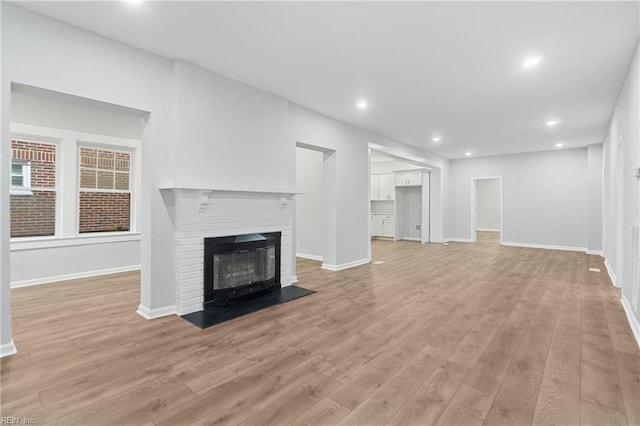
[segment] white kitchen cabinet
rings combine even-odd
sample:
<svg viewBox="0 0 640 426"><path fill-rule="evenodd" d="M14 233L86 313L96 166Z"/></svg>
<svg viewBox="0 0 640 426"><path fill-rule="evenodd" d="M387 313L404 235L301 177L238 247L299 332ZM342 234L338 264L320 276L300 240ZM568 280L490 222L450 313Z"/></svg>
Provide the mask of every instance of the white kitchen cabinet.
<svg viewBox="0 0 640 426"><path fill-rule="evenodd" d="M371 189L370 198L373 201L387 201L395 199L395 186L394 175L391 173L386 173L382 174L371 174L371 180L370 191Z"/></svg>
<svg viewBox="0 0 640 426"><path fill-rule="evenodd" d="M376 214L372 215L372 236L375 237L379 236L381 231L382 221L382 215L381 215Z"/></svg>
<svg viewBox="0 0 640 426"><path fill-rule="evenodd" d="M395 234L395 221L394 216L387 215L383 215L381 218L381 225L380 232L379 236L393 238Z"/></svg>
<svg viewBox="0 0 640 426"><path fill-rule="evenodd" d="M371 237L381 237L394 238L395 234L395 219L393 215L372 214L371 227Z"/></svg>
<svg viewBox="0 0 640 426"><path fill-rule="evenodd" d="M423 171L409 171L405 172L395 172L395 186L418 186L422 185L422 181Z"/></svg>
<svg viewBox="0 0 640 426"><path fill-rule="evenodd" d="M391 173L382 174L378 175L379 177L379 196L378 200L395 200L395 192L394 175Z"/></svg>

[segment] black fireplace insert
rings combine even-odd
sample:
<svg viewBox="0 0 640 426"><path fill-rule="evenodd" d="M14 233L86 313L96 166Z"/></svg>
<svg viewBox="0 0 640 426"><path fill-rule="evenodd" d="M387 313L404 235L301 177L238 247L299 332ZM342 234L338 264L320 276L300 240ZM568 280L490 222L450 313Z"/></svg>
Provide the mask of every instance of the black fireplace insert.
<svg viewBox="0 0 640 426"><path fill-rule="evenodd" d="M280 274L281 232L271 232L212 238L204 238L204 307L230 304L271 291L281 289Z"/></svg>

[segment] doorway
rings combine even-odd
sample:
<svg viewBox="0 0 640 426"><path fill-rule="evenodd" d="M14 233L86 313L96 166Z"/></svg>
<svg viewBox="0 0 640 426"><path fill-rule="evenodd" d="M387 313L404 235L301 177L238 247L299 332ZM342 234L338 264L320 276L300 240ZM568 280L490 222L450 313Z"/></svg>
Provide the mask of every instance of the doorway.
<svg viewBox="0 0 640 426"><path fill-rule="evenodd" d="M395 241L402 240L415 241L423 243L430 242L430 201L431 169L426 167L421 163L372 149L369 149L369 173L370 181L369 214L370 218L369 233L371 239L377 239Z"/></svg>
<svg viewBox="0 0 640 426"><path fill-rule="evenodd" d="M502 243L503 229L503 199L502 176L498 177L484 177L472 179L471 204L472 208L471 217L471 225L470 229L471 241Z"/></svg>
<svg viewBox="0 0 640 426"><path fill-rule="evenodd" d="M295 224L294 229L295 257L323 262L320 266L325 269L334 269L337 262L336 249L336 198L337 190L336 167L336 151L297 142L296 147L296 188L301 192L296 196L295 207Z"/></svg>

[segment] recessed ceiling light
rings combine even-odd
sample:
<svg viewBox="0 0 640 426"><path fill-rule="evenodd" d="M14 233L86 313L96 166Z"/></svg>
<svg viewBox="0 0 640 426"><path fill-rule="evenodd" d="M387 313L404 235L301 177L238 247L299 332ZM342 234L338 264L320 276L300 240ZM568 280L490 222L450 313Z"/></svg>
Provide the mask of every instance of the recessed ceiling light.
<svg viewBox="0 0 640 426"><path fill-rule="evenodd" d="M466 152L465 154L466 156L470 156L473 154L470 152Z"/></svg>
<svg viewBox="0 0 640 426"><path fill-rule="evenodd" d="M521 65L525 68L530 68L534 67L539 64L542 59L542 55L532 55L534 56L527 57Z"/></svg>
<svg viewBox="0 0 640 426"><path fill-rule="evenodd" d="M559 124L560 122L560 120L558 119L554 119L546 122L546 125L550 127L553 127Z"/></svg>
<svg viewBox="0 0 640 426"><path fill-rule="evenodd" d="M436 143L441 141L442 139L442 137L440 136L436 136L432 138L432 141Z"/></svg>
<svg viewBox="0 0 640 426"><path fill-rule="evenodd" d="M557 148L563 147L563 143L556 143L555 146Z"/></svg>
<svg viewBox="0 0 640 426"><path fill-rule="evenodd" d="M355 105L360 109L365 109L368 105L367 101L365 100L361 100Z"/></svg>

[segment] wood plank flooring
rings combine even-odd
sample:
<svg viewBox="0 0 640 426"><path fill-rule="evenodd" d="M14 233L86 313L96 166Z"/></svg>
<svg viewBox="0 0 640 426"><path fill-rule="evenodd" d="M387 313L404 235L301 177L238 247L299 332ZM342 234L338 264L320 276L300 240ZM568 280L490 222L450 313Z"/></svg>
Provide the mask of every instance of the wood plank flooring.
<svg viewBox="0 0 640 426"><path fill-rule="evenodd" d="M321 271L319 262L298 260L298 283L319 293L203 330L175 316L148 321L135 314L139 298L139 274L130 273L17 289L12 292L14 338L20 353L1 360L1 415L33 418L37 424L99 425L261 424L278 425L455 425L569 425L640 424L640 354L619 302L619 291L611 286L601 258L580 253L499 246L487 233L474 244L452 243L447 245L373 241L373 259L385 261L338 272ZM589 267L598 267L602 272L589 272Z"/></svg>

